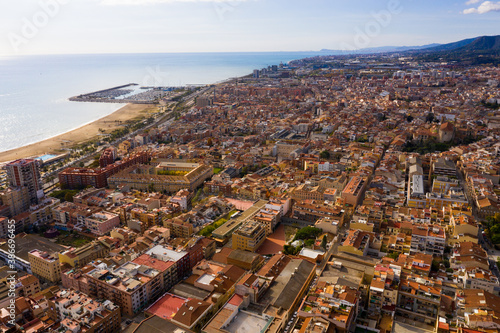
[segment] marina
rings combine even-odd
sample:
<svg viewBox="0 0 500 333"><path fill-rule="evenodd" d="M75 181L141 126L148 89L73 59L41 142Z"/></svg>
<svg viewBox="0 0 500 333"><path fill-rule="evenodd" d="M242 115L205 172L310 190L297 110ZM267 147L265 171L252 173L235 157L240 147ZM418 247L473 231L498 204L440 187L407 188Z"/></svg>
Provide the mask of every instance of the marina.
<svg viewBox="0 0 500 333"><path fill-rule="evenodd" d="M181 87L144 87L134 83L128 84L80 95L69 98L70 101L83 102L114 103L154 104L158 103L159 99L168 98L175 90L182 89Z"/></svg>

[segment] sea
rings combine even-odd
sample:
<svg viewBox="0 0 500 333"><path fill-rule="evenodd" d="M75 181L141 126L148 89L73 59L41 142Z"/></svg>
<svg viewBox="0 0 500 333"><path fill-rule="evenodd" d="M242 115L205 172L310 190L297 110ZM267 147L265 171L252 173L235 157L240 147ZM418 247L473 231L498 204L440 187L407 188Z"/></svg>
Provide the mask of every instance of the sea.
<svg viewBox="0 0 500 333"><path fill-rule="evenodd" d="M68 98L82 94L135 82L142 86L180 86L215 83L231 78L250 74L253 70L312 56L324 54L320 52L249 52L247 53L180 53L158 54L96 54L88 55L48 55L0 57L0 152L28 145L69 131L108 115L120 108L122 104L71 102Z"/></svg>

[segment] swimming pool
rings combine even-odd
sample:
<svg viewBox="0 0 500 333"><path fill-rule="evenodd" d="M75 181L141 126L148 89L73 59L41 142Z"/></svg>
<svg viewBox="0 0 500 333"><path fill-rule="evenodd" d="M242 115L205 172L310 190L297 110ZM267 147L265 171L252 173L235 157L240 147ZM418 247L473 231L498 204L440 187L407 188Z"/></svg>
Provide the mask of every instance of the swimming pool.
<svg viewBox="0 0 500 333"><path fill-rule="evenodd" d="M57 155L47 154L42 156L41 156L36 159L39 159L43 161L46 161L52 158L57 157Z"/></svg>

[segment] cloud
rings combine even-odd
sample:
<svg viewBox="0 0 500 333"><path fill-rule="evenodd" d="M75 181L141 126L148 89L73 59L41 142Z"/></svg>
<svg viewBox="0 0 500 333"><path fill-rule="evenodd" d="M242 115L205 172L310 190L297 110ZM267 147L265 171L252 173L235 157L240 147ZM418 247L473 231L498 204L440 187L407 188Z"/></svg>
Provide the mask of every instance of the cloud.
<svg viewBox="0 0 500 333"><path fill-rule="evenodd" d="M188 3L203 2L224 3L228 3L243 2L247 0L101 0L100 3L102 5L114 6L123 5L127 6L136 5L151 5L165 3Z"/></svg>
<svg viewBox="0 0 500 333"><path fill-rule="evenodd" d="M466 2L466 5L469 5L477 3L481 1L482 0L470 0Z"/></svg>
<svg viewBox="0 0 500 333"><path fill-rule="evenodd" d="M477 13L478 14L482 14L487 13L493 11L500 11L500 2L485 1L480 4L478 8L470 8L463 11L463 14L473 14ZM477 1L475 0L470 0L473 1Z"/></svg>

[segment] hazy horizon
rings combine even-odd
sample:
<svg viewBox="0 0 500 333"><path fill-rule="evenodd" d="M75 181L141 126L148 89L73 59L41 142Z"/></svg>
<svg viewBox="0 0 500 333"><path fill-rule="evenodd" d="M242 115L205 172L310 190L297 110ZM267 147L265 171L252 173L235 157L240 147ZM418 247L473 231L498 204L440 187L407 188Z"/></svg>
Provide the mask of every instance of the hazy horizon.
<svg viewBox="0 0 500 333"><path fill-rule="evenodd" d="M443 44L469 38L486 35L500 35L500 27L497 23L500 10L500 2L473 0L456 2L448 0L438 2L426 0L417 3L398 0L376 1L367 0L341 1L315 0L311 1L287 0L58 0L28 0L20 2L5 2L0 5L0 54L4 56L21 55L82 54L178 53L251 52L307 52L325 49L350 51L360 49L387 46L418 46L435 43Z"/></svg>

